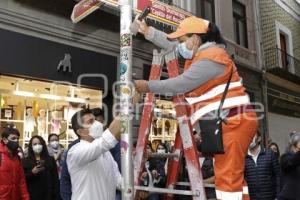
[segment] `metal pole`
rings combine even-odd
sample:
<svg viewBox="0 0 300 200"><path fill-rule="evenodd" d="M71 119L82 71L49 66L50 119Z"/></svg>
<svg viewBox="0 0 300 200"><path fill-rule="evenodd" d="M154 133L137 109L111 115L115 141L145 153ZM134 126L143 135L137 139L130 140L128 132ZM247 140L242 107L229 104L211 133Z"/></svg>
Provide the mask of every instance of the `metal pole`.
<svg viewBox="0 0 300 200"><path fill-rule="evenodd" d="M133 180L133 173L132 150L132 119L131 100L133 95L132 78L132 37L130 27L132 20L132 0L119 0L120 10L120 79L121 83L120 92L120 106L121 124L122 128L121 133L121 168L123 180L122 189L122 200L133 200L134 193Z"/></svg>

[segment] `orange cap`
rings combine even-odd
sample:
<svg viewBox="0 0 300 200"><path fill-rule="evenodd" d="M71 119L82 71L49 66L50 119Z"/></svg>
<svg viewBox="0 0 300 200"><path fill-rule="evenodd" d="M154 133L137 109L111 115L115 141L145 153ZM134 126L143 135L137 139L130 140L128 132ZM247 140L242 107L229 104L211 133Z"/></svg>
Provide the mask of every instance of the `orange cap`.
<svg viewBox="0 0 300 200"><path fill-rule="evenodd" d="M190 33L196 33L200 34L203 33L207 33L209 22L209 21L194 16L190 16L192 17L189 17L180 22L180 23L176 31L172 33L167 36L170 39L175 39Z"/></svg>

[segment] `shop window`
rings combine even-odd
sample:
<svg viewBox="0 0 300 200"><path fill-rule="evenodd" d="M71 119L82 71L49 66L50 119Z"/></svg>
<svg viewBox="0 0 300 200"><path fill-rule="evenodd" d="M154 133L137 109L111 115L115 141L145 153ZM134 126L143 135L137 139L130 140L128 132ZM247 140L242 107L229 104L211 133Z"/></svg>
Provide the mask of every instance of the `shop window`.
<svg viewBox="0 0 300 200"><path fill-rule="evenodd" d="M215 22L215 7L214 0L197 0L196 3L196 15L203 18L208 20L212 22Z"/></svg>
<svg viewBox="0 0 300 200"><path fill-rule="evenodd" d="M71 118L73 114L83 108L93 108L102 106L102 93L100 90L81 87L75 85L55 82L49 82L17 77L1 75L0 80L0 127L12 126L18 129L21 134L21 140L23 148L28 143L30 138L34 135L41 135L46 141L49 134L52 133L59 135L61 143L66 147L71 142L77 138L71 127Z"/></svg>
<svg viewBox="0 0 300 200"><path fill-rule="evenodd" d="M152 121L150 134L149 136L149 140L152 141L158 140L163 142L170 141L175 141L176 134L177 130L177 126L176 113L174 105L172 101L162 100L156 100L155 105L153 121Z"/></svg>
<svg viewBox="0 0 300 200"><path fill-rule="evenodd" d="M234 35L234 39L236 43L244 47L248 48L248 44L247 27L247 22L246 9L245 5L242 4L236 0L233 0L233 17Z"/></svg>

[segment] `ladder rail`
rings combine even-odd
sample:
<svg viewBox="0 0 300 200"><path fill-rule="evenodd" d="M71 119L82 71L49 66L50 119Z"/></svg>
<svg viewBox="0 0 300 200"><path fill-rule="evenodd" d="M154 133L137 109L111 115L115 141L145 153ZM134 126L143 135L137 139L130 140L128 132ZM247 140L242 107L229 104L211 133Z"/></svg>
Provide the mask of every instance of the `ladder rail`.
<svg viewBox="0 0 300 200"><path fill-rule="evenodd" d="M156 193L165 194L171 194L180 195L193 196L197 196L200 194L198 193L193 193L193 191L187 190L177 190L173 189L159 188L155 187L139 186L135 186L134 189L136 190L152 192Z"/></svg>
<svg viewBox="0 0 300 200"><path fill-rule="evenodd" d="M178 125L175 142L175 152L169 158L167 178L167 188L157 188L140 186L140 178L144 165L145 159L143 159L148 138L151 126L155 101L155 97L153 93L147 93L146 95L140 127L138 140L136 150L136 155L134 161L134 172L135 194L135 200L138 200L138 192L142 190L151 192L168 193L164 197L165 200L171 200L173 199L172 195L176 194L185 195L192 195L194 200L206 200L206 198L203 181L199 160L199 156L197 152L195 143L193 136L192 127L187 115L188 108L183 95L173 97L173 102L175 105L176 114ZM165 58L169 76L170 78L178 76L180 73L179 63L173 50L167 52L163 51L159 53L155 50L149 80L159 80L163 65L163 58ZM177 181L180 162L183 155L185 156L187 169L190 183L190 191L182 190L176 190L175 188Z"/></svg>
<svg viewBox="0 0 300 200"><path fill-rule="evenodd" d="M144 164L145 160L143 159L144 157L144 152L147 142L149 135L152 120L155 101L155 95L152 93L147 93L144 101L144 105L141 120L139 131L139 135L136 148L136 154L134 158L134 185L140 185L140 178ZM158 52L159 51L155 50L153 52L153 58L150 75L149 80L155 80L159 79L161 74L163 61L163 54ZM135 199L137 199L138 194L135 194Z"/></svg>
<svg viewBox="0 0 300 200"><path fill-rule="evenodd" d="M193 135L192 126L189 119L187 115L188 110L186 102L183 95L173 96L173 101L175 105L175 108L180 130L179 132L182 140L184 155L186 159L186 165L189 177L189 180L191 184L191 190L195 193L200 191L200 196L192 198L195 200L206 200L206 196L203 183L203 179L200 165L199 160L199 156L195 147L196 147L195 140L194 142ZM176 59L175 50L167 52L165 58L169 76L171 78L178 76L180 73L178 60Z"/></svg>
<svg viewBox="0 0 300 200"><path fill-rule="evenodd" d="M181 156L178 158L169 159L168 163L168 167L167 180L166 187L169 189L174 189L178 178L179 173L178 172L180 167L181 157ZM180 136L179 129L177 129L177 131L174 146L175 151L180 152L182 156L182 140ZM164 200L172 200L172 196L170 195L165 195Z"/></svg>

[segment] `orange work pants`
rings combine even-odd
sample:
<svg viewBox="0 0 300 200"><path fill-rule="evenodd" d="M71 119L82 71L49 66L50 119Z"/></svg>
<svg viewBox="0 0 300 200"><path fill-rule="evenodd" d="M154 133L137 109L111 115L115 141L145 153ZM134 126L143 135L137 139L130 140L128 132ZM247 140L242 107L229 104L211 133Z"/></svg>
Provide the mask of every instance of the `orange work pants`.
<svg viewBox="0 0 300 200"><path fill-rule="evenodd" d="M244 200L249 198L247 197L248 191L247 185L244 179L245 157L246 157L249 145L251 142L257 131L258 124L257 117L255 112L245 112L228 118L227 124L223 124L223 141L225 153L223 154L219 154L214 156L215 160L214 166L215 174L215 181L217 200Z"/></svg>

